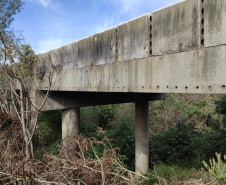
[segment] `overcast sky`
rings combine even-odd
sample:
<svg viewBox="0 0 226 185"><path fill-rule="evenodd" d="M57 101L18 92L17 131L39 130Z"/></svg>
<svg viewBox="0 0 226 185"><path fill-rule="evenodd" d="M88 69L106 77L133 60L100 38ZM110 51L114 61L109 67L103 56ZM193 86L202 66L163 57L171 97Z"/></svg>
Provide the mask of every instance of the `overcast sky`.
<svg viewBox="0 0 226 185"><path fill-rule="evenodd" d="M134 18L153 11L169 4L176 2L178 0L24 0L23 10L15 16L15 20L11 26L17 31L22 31L27 43L34 47L38 54L61 46L80 39L82 38L104 30Z"/></svg>

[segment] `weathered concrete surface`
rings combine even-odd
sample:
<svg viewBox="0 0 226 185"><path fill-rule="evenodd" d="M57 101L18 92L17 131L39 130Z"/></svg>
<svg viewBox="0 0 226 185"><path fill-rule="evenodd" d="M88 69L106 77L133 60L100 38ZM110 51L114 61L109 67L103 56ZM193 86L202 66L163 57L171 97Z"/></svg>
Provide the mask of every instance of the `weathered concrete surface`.
<svg viewBox="0 0 226 185"><path fill-rule="evenodd" d="M92 36L90 36L75 42L74 47L74 57L78 68L81 68L93 65L93 61L92 48Z"/></svg>
<svg viewBox="0 0 226 185"><path fill-rule="evenodd" d="M38 80L42 80L45 76L46 78L46 74L49 72L50 60L49 53L51 52L48 52L44 53L40 55L39 56L40 61L39 61L38 65L34 68L34 72L36 75L36 79Z"/></svg>
<svg viewBox="0 0 226 185"><path fill-rule="evenodd" d="M74 142L70 142L70 139L67 139L68 136L74 136L74 137L79 133L80 125L80 109L78 108L72 108L70 109L62 110L62 135L63 145L68 149L66 150L70 152L74 152L78 150L79 150L79 146Z"/></svg>
<svg viewBox="0 0 226 185"><path fill-rule="evenodd" d="M152 47L153 55L161 55L171 53L179 52L196 49L200 48L200 34L201 32L200 27L201 17L200 19L201 5L201 0L185 0L187 1L182 1L172 6L166 7L162 9L152 12Z"/></svg>
<svg viewBox="0 0 226 185"><path fill-rule="evenodd" d="M226 46L222 45L209 48L205 48L160 56L152 57L121 62L82 68L76 68L59 72L54 75L52 90L88 92L123 92L146 93L217 93L222 94L226 92L226 88L221 88L226 85L226 68L225 64L226 54ZM41 89L46 90L48 80L44 80L40 85ZM48 76L48 72L47 74L44 76Z"/></svg>
<svg viewBox="0 0 226 185"><path fill-rule="evenodd" d="M135 168L136 173L140 174L144 174L147 173L149 165L149 124L148 120L149 116L149 102L147 101L138 101L140 102L136 102L135 107L135 160L136 165L135 163L136 170Z"/></svg>
<svg viewBox="0 0 226 185"><path fill-rule="evenodd" d="M62 137L63 141L67 136L74 136L78 134L80 125L80 112L79 108L74 108L70 109L62 110Z"/></svg>
<svg viewBox="0 0 226 185"><path fill-rule="evenodd" d="M225 61L226 57L226 46L222 44L222 46L207 48L179 53L178 53L156 57L153 57L152 64L152 83L153 89L151 90L155 92L159 92L190 93L209 93L222 94L226 93L226 87L225 89L226 79L226 65Z"/></svg>
<svg viewBox="0 0 226 185"><path fill-rule="evenodd" d="M121 63L112 64L110 67L110 88L110 92L145 92L146 90L146 72L147 58L143 59L140 59L128 61L125 61Z"/></svg>
<svg viewBox="0 0 226 185"><path fill-rule="evenodd" d="M120 62L130 60L147 57L150 55L150 18L151 14L147 14L145 15L140 17L136 19L129 21L118 26L117 27L117 32L118 52L118 61Z"/></svg>
<svg viewBox="0 0 226 185"><path fill-rule="evenodd" d="M201 92L201 88L196 90L196 86L200 86L202 82L201 76L201 72L199 68L199 66L202 62L202 58L200 57L199 59L199 51L195 50L191 50L193 51L189 51L167 55L155 57L153 57L152 62L152 81L151 86L152 84L152 90L156 92L176 92L180 93L182 92L186 93L193 92Z"/></svg>
<svg viewBox="0 0 226 185"><path fill-rule="evenodd" d="M225 44L226 42L226 1L224 0L205 0L204 2L205 6L204 11L204 17L205 17L204 21L205 28L204 26L205 38L205 47L213 46L218 45Z"/></svg>
<svg viewBox="0 0 226 185"><path fill-rule="evenodd" d="M204 52L202 67L202 76L201 74L202 82L202 91L204 92L215 93L215 94L220 92L225 94L226 92L226 45L222 45L222 46L206 48Z"/></svg>
<svg viewBox="0 0 226 185"><path fill-rule="evenodd" d="M184 0L169 6L127 22L118 26L51 51L40 55L40 64L35 68L36 80L36 86L45 91L48 87L48 79L51 65L57 70L53 76L51 90L56 91L100 92L147 93L218 93L222 94L226 92L224 87L226 84L225 61L226 59L224 46L226 35L225 6L218 6L220 1L205 0L203 5L202 0ZM204 33L204 45L200 45ZM152 49L152 55L149 53Z"/></svg>
<svg viewBox="0 0 226 185"><path fill-rule="evenodd" d="M77 64L75 59L74 50L76 42L75 44L75 42L64 46L58 50L61 50L61 60L60 65L61 63L61 68L59 69L63 70L66 70L71 69L77 67Z"/></svg>
<svg viewBox="0 0 226 185"><path fill-rule="evenodd" d="M61 65L62 64L63 66L64 62L63 64L62 61L62 55L61 48L56 49L52 50L48 53L49 57L49 61L50 65L56 67L60 69ZM66 61L65 62L66 64Z"/></svg>
<svg viewBox="0 0 226 185"><path fill-rule="evenodd" d="M116 28L112 28L103 32L93 35L92 40L93 38L92 45L93 53L94 65L101 65L116 62L116 41L117 37L116 32L117 29Z"/></svg>

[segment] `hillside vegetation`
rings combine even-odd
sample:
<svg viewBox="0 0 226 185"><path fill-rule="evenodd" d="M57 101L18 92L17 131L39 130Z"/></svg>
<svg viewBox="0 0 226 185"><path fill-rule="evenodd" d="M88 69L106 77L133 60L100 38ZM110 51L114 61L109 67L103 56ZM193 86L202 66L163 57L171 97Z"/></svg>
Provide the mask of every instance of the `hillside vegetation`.
<svg viewBox="0 0 226 185"><path fill-rule="evenodd" d="M226 113L226 100L223 96L209 95L168 95L165 101L150 102L150 155L149 172L144 176L139 176L133 172L135 163L134 104L128 104L112 105L89 107L81 109L81 130L79 135L68 139L72 146L75 142L79 149L77 152L72 152L62 146L61 135L61 111L44 112L39 117L39 124L33 141L35 154L35 158L27 157L24 152L24 147L21 126L17 120L13 120L7 115L1 112L0 123L0 183L19 182L57 183L72 184L99 184L103 183L108 184L206 184L222 184L226 183L226 166L225 162L226 150L226 121L225 117Z"/></svg>

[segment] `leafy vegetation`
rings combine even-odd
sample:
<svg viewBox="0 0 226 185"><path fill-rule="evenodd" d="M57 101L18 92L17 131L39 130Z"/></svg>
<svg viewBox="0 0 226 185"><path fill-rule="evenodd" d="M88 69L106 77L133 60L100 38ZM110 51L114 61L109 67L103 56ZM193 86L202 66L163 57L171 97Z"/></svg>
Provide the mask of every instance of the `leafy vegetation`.
<svg viewBox="0 0 226 185"><path fill-rule="evenodd" d="M223 124L223 117L215 107L215 100L220 100L222 96L208 96L200 95L199 97L195 96L195 99L190 99L190 95L186 96L168 95L166 101L150 102L150 133L150 169L140 183L149 184L180 184L184 182L197 183L200 178L202 183L208 183L212 181L219 184L223 184L226 179L217 176L223 172L221 166L225 164L225 159L218 160L213 162L216 152L221 153L223 157L226 153L226 137L225 128ZM115 158L124 169L134 170L135 162L134 109L134 104L125 104L121 105L114 105L90 107L81 109L81 127L80 136L83 140L75 139L78 142L86 142L91 148L83 151L82 156L95 161L102 160L106 157L106 149L115 149ZM38 155L42 161L46 162L46 156L52 156L47 160L57 160L58 156L62 154L62 150L61 141L61 111L43 112L39 117L39 128L35 135L35 141L36 150L43 154ZM162 123L168 127L166 128L160 125L163 120L169 123ZM219 170L213 173L210 169L215 169L219 167ZM97 129L102 126L105 131ZM65 161L64 156L60 160ZM58 170L62 170L60 164ZM211 158L211 162L207 161ZM7 125L9 124L6 118ZM209 163L202 163L206 161Z"/></svg>
<svg viewBox="0 0 226 185"><path fill-rule="evenodd" d="M222 160L226 161L226 155L221 156L221 154L220 153L216 153L216 156L217 160L215 160L215 158L210 159L209 161L210 165L208 165L204 160L203 163L205 167L208 171L210 176L215 180L220 179L218 180L226 181L226 163ZM220 158L223 157L223 160Z"/></svg>

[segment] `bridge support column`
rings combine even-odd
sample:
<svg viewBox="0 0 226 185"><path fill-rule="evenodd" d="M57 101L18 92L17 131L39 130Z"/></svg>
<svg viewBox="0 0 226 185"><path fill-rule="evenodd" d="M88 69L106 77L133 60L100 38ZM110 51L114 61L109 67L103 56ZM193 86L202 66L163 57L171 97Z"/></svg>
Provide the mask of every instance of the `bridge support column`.
<svg viewBox="0 0 226 185"><path fill-rule="evenodd" d="M147 172L148 171L149 161L149 122L148 124L149 116L149 103L148 101L144 101L142 102L136 102L135 105L135 169L136 173L141 174L143 174Z"/></svg>
<svg viewBox="0 0 226 185"><path fill-rule="evenodd" d="M78 108L71 108L73 109L68 109L62 110L62 137L63 141L67 136L76 136L74 135L78 134L80 125L80 109ZM72 149L70 146L70 150L74 150L72 145ZM64 141L64 145L68 145L65 143Z"/></svg>

